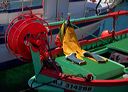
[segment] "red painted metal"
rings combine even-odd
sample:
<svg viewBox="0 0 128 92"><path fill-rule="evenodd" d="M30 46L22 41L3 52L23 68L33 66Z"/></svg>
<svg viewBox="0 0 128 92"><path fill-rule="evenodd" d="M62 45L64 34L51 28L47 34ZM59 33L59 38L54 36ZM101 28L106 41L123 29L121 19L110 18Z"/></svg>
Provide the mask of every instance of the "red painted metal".
<svg viewBox="0 0 128 92"><path fill-rule="evenodd" d="M109 30L105 30L101 33L101 37L104 37L109 35L110 33L110 31Z"/></svg>
<svg viewBox="0 0 128 92"><path fill-rule="evenodd" d="M111 80L113 79L107 80L95 80L95 79L91 81L89 81L89 82L85 80L85 78L78 77L74 76L65 77L65 76L69 76L62 73L58 73L53 70L49 69L43 69L41 73L41 74L54 78L58 79L59 77L60 79L60 80L71 83L76 84L88 86L96 86L94 87L98 86L96 87L100 86L104 87L105 86L109 86L107 87L114 86L119 86L128 85L128 78L123 79L119 79Z"/></svg>
<svg viewBox="0 0 128 92"><path fill-rule="evenodd" d="M24 61L29 61L31 60L31 56L28 43L28 37L26 36L30 35L34 35L35 37L39 35L39 34L43 32L48 33L46 27L42 25L47 23L43 21L43 20L32 14L23 14L25 15L21 15L15 18L11 23L8 28L6 32L6 43L8 44L6 44L10 51L20 59Z"/></svg>
<svg viewBox="0 0 128 92"><path fill-rule="evenodd" d="M83 45L90 44L96 42L100 41L99 40L99 39L103 39L104 41L104 39L112 37L112 34L108 34L107 36L102 36L104 37L100 36L100 37L88 40L84 40L80 41L79 42L81 46ZM116 36L126 33L128 33L128 29L123 29L125 30L122 30L118 32L115 33Z"/></svg>
<svg viewBox="0 0 128 92"><path fill-rule="evenodd" d="M57 35L55 41L55 43L57 47L61 47L62 45L62 41L61 43L60 38L58 34Z"/></svg>

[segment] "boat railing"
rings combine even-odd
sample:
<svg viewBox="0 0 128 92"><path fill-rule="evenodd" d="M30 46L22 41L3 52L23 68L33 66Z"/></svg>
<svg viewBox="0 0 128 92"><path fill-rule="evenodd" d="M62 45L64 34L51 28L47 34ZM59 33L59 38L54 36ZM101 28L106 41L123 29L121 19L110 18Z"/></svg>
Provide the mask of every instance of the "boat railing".
<svg viewBox="0 0 128 92"><path fill-rule="evenodd" d="M80 41L80 45L83 46L84 49L86 49L86 50L90 50L92 51L97 48L97 49L104 48L106 44L109 44L113 42L112 34L108 35L108 36L104 36L104 37L97 37L97 38L94 38L90 40L83 40L83 41ZM124 39L128 37L128 29L123 30L116 33L115 37L116 41L121 40L121 39ZM99 39L102 39L102 40L99 40ZM104 40L104 42L102 40ZM84 46L83 46L84 45ZM102 46L102 47L101 47Z"/></svg>

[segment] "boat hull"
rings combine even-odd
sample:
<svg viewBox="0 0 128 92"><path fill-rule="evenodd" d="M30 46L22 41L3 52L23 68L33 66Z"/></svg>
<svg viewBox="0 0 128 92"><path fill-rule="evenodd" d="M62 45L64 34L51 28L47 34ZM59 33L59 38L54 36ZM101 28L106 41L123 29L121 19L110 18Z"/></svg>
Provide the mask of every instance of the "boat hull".
<svg viewBox="0 0 128 92"><path fill-rule="evenodd" d="M102 77L102 78L98 78L97 75L95 78L96 72L94 74L93 71L100 67L99 66L97 67L95 68L91 66L90 70L91 72L87 69L88 64L89 65L90 60L86 59L87 65L85 65L86 67L85 67L73 64L70 62L63 59L65 58L61 58L60 61L57 62L57 57L55 61L58 63L59 66L61 66L63 72L59 71L59 72L52 69L46 68L46 67L42 69L41 65L42 66L39 55L40 55L38 51L35 51L31 49L33 60L35 72L35 76L31 78L28 82L29 86L32 88L36 89L41 92L43 91L48 92L73 92L109 92L107 91L112 92L114 91L119 92L127 92L128 90L128 78L125 78L124 76L126 72L123 71L127 69L121 64L115 62L117 61L113 61L109 59L108 58L108 62L104 64L107 65L99 69L98 69L98 75L100 71L100 69L103 69L103 75L100 74L100 77ZM106 44L113 46L113 45L109 43L115 43L111 40L114 40L113 36L114 35L109 33L106 35L102 35L101 37L92 39L90 40L86 40L80 43L83 47L85 44L86 49L88 48L93 49L94 46L98 47L103 46ZM115 41L117 48L125 48L125 53L127 49L126 50L127 45L121 45L117 46L119 44L127 42L128 39L125 39L128 37L127 32L128 34L128 29L127 29L116 32L115 32L114 36L118 44ZM92 79L88 81L88 75L91 73L94 78L90 78ZM97 51L101 51L96 53L100 53L102 51L101 47L99 50L95 49L94 54ZM117 72L118 70L115 70L116 67L121 71L119 74L117 74ZM114 69L114 72L113 71L107 72L108 66L110 70L112 70ZM109 66L106 64L110 63L110 61L114 64ZM109 76L107 75L111 75L107 78L103 78L105 76ZM83 73L82 72L82 70L84 75L80 76L79 74ZM116 73L117 75L113 75L112 76L112 74ZM117 66L113 69L114 65ZM109 47L103 47L107 49ZM96 67L97 63L96 63L94 63ZM78 69L78 74L76 72ZM58 54L54 53L55 54L57 55ZM99 65L101 64L98 63L98 64ZM103 63L102 65L100 66L103 66ZM111 69L110 66L111 66L112 66ZM85 70L87 70L87 71L83 71ZM87 72L87 74L84 73ZM91 46L86 46L89 45ZM83 67L83 69L81 68ZM52 51L51 52L52 54Z"/></svg>
<svg viewBox="0 0 128 92"><path fill-rule="evenodd" d="M48 77L45 77L45 78L45 82L40 83L41 82L37 83L39 82L32 82L35 80L35 76L33 76L28 82L29 86L30 86L34 88L40 92L67 92L65 91L74 92L115 92L113 91L118 92L127 92L128 90L128 82L126 86L125 82L123 86L123 84L116 83L118 84L116 85L111 86L113 85L107 85L104 83L102 83L102 86L96 85L90 86L92 85L87 85L90 84L85 82L85 83L83 86L80 82L79 84L77 83L73 83L62 80L52 78ZM46 83L46 80L48 80ZM53 81L50 81L51 80Z"/></svg>

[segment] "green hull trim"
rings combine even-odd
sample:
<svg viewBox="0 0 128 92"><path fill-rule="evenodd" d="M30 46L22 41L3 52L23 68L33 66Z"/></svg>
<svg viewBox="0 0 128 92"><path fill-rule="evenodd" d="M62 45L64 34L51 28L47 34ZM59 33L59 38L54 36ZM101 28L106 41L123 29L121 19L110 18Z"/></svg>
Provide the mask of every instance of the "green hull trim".
<svg viewBox="0 0 128 92"><path fill-rule="evenodd" d="M39 85L41 85L43 84L38 82L32 82L35 80L35 76L33 76L30 80L29 78L28 84L31 88L31 83L33 88L35 87L38 87L39 88L37 88L38 92L64 92L64 89L59 88L47 85L45 85L41 86ZM48 79L44 79L48 81L50 80ZM43 83L47 83L48 82L43 82ZM37 86L40 86L41 87L39 87ZM51 77L51 79L52 79L52 78Z"/></svg>
<svg viewBox="0 0 128 92"><path fill-rule="evenodd" d="M84 92L122 92L127 92L128 90L128 85L125 85L121 86L94 86L90 87L90 91L89 88L85 89L84 90L83 88ZM38 92L64 92L64 89L58 87L60 86L57 87L55 87L48 85L39 86L42 85L43 84L36 82L34 82L32 86L33 87L34 87L40 86L37 88ZM35 78L35 76L33 76L28 82L29 86L30 86L32 82ZM83 92L79 89L81 91L78 91L77 88L76 89L77 91L73 91L75 92Z"/></svg>

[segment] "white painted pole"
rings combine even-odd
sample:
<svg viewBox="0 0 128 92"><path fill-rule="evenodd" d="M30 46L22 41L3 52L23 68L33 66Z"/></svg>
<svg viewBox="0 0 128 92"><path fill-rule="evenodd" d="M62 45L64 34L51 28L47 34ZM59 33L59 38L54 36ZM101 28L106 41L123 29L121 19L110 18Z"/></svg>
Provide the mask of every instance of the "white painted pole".
<svg viewBox="0 0 128 92"><path fill-rule="evenodd" d="M21 5L22 9L22 13L23 15L24 7L24 0L22 0Z"/></svg>

